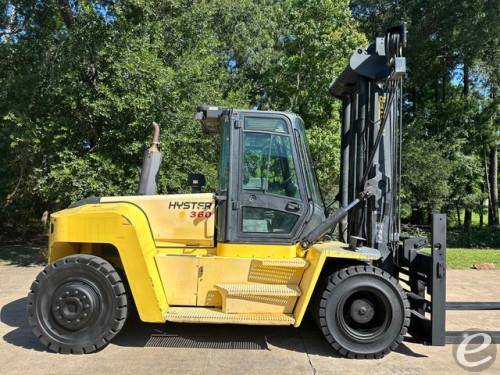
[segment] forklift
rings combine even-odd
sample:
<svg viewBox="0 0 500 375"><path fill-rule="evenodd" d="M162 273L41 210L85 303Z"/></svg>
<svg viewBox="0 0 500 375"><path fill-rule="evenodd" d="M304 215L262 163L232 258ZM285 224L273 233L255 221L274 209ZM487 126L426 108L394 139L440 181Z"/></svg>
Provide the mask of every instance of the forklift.
<svg viewBox="0 0 500 375"><path fill-rule="evenodd" d="M49 263L32 284L28 295L27 316L34 335L53 352L77 354L91 353L102 349L119 333L132 309L145 322L163 322L301 326L306 312L310 313L333 350L348 358L380 358L398 347L408 333L422 341L437 345L444 345L446 217L434 215L431 255L419 250L428 243L422 238L401 238L399 210L402 108L402 81L406 68L402 51L406 41L405 25L390 29L367 48L359 48L352 55L348 65L328 89L333 97L342 100L341 164L338 208L327 216L301 118L294 113L237 109L214 106L198 106L195 116L205 132L217 134L220 140L219 176L217 192L201 193L205 178L202 174L191 174L188 179L194 191L190 194L157 195L156 180L162 156L158 149L159 125L154 123L153 145L145 154L138 193L132 196L90 197L73 203L66 209L50 214Z"/></svg>

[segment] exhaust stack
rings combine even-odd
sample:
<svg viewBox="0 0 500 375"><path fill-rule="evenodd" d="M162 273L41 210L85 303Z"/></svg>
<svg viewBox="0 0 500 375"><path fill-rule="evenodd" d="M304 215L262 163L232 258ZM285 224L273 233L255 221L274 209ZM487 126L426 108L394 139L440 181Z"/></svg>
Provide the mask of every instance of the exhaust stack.
<svg viewBox="0 0 500 375"><path fill-rule="evenodd" d="M160 132L160 125L154 121L152 124L153 129L152 140L152 145L145 153L142 167L139 187L137 193L139 195L153 195L157 194L156 178L160 167L163 155L159 150L158 147Z"/></svg>

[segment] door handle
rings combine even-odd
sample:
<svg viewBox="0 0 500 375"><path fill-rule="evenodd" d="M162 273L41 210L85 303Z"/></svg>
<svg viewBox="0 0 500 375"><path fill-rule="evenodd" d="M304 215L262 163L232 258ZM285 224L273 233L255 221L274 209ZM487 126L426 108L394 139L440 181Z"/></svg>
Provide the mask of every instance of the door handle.
<svg viewBox="0 0 500 375"><path fill-rule="evenodd" d="M285 210L293 212L296 212L300 210L300 205L298 203L294 202L288 202L286 206L285 205Z"/></svg>

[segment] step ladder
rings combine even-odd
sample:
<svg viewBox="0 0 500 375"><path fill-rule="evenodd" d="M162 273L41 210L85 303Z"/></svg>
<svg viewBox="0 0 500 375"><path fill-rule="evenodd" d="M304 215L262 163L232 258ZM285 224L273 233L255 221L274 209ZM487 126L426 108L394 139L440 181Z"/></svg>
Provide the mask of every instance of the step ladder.
<svg viewBox="0 0 500 375"><path fill-rule="evenodd" d="M301 258L292 259L258 259L254 260L258 265L259 282L255 282L253 278L249 276L249 281L245 283L221 283L214 286L220 294L223 305L219 308L213 307L196 307L174 306L170 307L165 317L167 321L176 322L263 325L293 325L295 320L292 314L295 305L301 294L298 280L294 284L289 284L289 278L280 277L280 275L300 270L303 272L309 265L307 261Z"/></svg>
<svg viewBox="0 0 500 375"><path fill-rule="evenodd" d="M221 310L225 313L291 313L296 302L301 293L300 289L298 285L264 284L255 284L220 284L216 285L222 296L223 305Z"/></svg>

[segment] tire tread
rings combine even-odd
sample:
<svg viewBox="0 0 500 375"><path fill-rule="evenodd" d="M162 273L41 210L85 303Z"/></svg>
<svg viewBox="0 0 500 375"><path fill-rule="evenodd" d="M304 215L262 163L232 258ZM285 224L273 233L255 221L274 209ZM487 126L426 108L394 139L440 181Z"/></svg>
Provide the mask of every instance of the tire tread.
<svg viewBox="0 0 500 375"><path fill-rule="evenodd" d="M369 265L357 265L341 269L329 275L326 279L326 284L322 293L318 293L317 308L313 309L318 315L316 319L319 324L321 330L327 341L337 353L347 358L366 359L378 359L383 357L398 347L402 342L407 332L410 321L410 305L405 292L401 286L394 277L385 271L377 267ZM404 308L403 324L399 334L389 347L377 352L369 354L362 354L350 351L340 345L331 334L327 326L326 313L327 302L332 292L340 283L348 278L360 274L369 274L376 275L385 279L391 283L396 289L402 299Z"/></svg>
<svg viewBox="0 0 500 375"><path fill-rule="evenodd" d="M128 307L128 300L126 290L124 284L119 275L114 268L107 260L93 255L81 254L67 256L60 259L53 263L46 266L37 276L30 288L27 299L27 314L28 322L31 327L34 334L40 341L43 344L52 351L64 354L87 354L95 352L107 345L120 331L125 323ZM110 327L91 344L86 346L78 345L71 345L54 342L50 338L39 326L35 317L35 299L40 290L40 285L42 281L58 270L61 265L76 263L92 268L96 271L103 275L110 285L109 289L113 294L115 298L117 306Z"/></svg>

